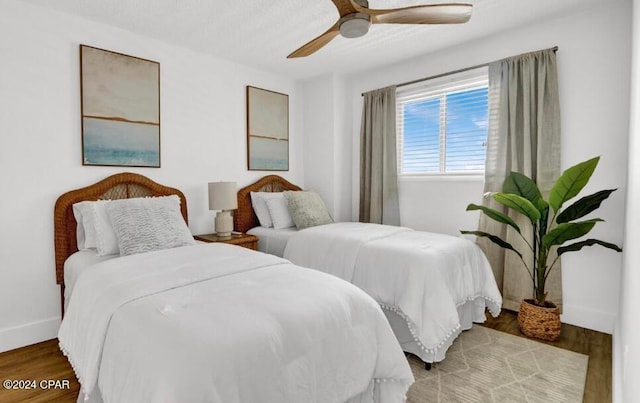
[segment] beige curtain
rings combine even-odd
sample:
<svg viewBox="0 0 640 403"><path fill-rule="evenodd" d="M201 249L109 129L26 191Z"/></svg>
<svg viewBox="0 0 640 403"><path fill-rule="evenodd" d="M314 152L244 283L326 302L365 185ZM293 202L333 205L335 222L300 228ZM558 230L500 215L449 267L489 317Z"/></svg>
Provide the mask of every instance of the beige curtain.
<svg viewBox="0 0 640 403"><path fill-rule="evenodd" d="M554 181L560 175L560 119L556 55L552 49L512 57L489 64L489 126L484 191L489 192L501 191L504 179L511 170L530 176L538 185L545 199ZM518 311L521 299L533 297L533 283L520 259L511 251L506 251L484 239L479 239L478 243L487 255L503 295L503 308ZM525 262L532 262L531 251L523 240L504 225L499 224L483 215L480 219L479 230L498 235L523 253ZM548 300L562 306L561 268L558 261L547 281ZM517 216L517 222L531 243L532 229L527 220ZM499 204L489 198L484 198L483 204L504 211Z"/></svg>
<svg viewBox="0 0 640 403"><path fill-rule="evenodd" d="M395 123L396 103L396 88L393 86L364 93L360 141L360 198L359 221L392 225L400 225L397 177L396 142L396 127Z"/></svg>

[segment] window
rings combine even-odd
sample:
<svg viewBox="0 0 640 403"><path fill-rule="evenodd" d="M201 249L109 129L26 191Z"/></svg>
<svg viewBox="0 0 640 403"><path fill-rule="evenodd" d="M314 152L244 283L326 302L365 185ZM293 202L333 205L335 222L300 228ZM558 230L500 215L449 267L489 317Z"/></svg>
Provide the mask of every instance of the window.
<svg viewBox="0 0 640 403"><path fill-rule="evenodd" d="M396 102L398 171L400 175L425 174L483 174L485 163L488 115L488 69L484 67L421 82L398 89Z"/></svg>

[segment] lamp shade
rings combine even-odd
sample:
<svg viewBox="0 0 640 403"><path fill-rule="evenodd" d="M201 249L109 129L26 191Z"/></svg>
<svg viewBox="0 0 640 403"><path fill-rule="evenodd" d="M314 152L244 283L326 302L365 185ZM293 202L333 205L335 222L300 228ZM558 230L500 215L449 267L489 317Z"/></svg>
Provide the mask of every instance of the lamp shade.
<svg viewBox="0 0 640 403"><path fill-rule="evenodd" d="M208 184L209 206L209 210L231 210L237 208L237 199L236 182L214 182Z"/></svg>

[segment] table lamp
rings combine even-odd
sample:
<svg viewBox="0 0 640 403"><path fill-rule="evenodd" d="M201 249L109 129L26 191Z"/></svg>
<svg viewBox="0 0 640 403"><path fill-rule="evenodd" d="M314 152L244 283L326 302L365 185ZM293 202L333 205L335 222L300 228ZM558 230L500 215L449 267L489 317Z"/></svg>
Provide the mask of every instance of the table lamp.
<svg viewBox="0 0 640 403"><path fill-rule="evenodd" d="M231 211L237 208L237 197L236 182L214 182L208 184L209 206L209 210L219 210L215 218L215 225L216 235L220 237L229 237L233 228L233 220L231 215Z"/></svg>

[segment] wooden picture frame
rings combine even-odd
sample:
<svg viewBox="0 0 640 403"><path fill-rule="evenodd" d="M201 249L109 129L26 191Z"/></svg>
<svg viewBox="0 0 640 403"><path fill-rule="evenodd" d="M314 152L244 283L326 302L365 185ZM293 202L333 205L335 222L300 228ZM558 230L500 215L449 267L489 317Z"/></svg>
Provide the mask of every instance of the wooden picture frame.
<svg viewBox="0 0 640 403"><path fill-rule="evenodd" d="M82 164L99 166L160 167L160 66L158 62L80 44L81 115L82 139Z"/></svg>
<svg viewBox="0 0 640 403"><path fill-rule="evenodd" d="M289 108L288 95L247 85L246 90L247 116L247 158L248 170L269 171L289 171Z"/></svg>

